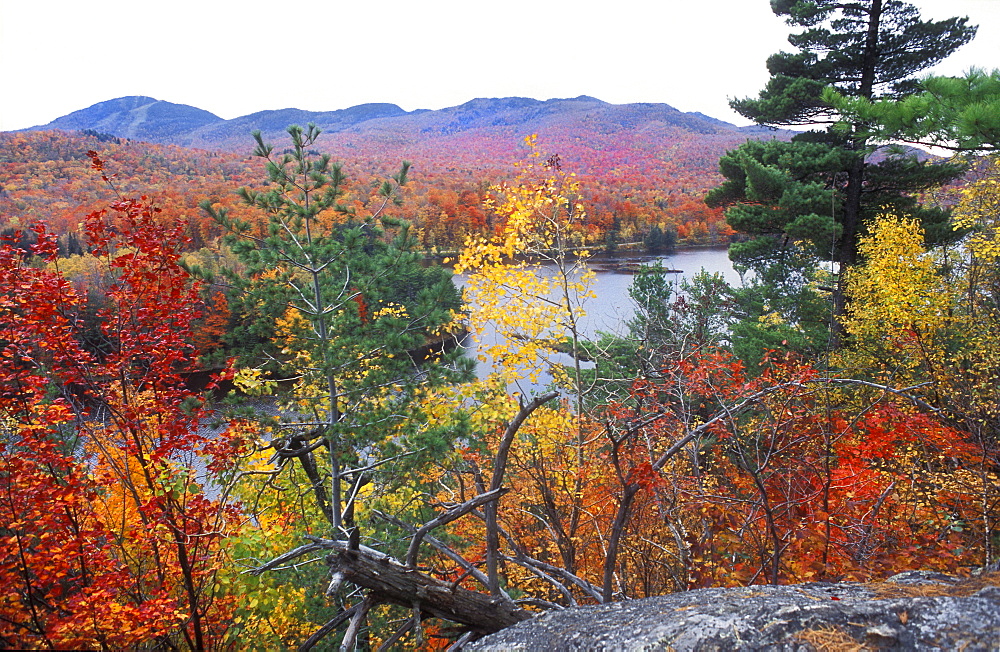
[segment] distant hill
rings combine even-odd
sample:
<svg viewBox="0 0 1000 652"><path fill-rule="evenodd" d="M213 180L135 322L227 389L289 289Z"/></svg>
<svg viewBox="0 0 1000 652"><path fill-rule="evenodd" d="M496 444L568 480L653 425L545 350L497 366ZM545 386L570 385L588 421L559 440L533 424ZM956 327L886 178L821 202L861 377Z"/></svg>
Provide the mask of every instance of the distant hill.
<svg viewBox="0 0 1000 652"><path fill-rule="evenodd" d="M162 143L172 143L185 134L214 123L225 122L219 117L207 111L186 105L172 103L141 96L130 96L102 102L58 118L45 126L31 128L37 130L57 129L71 131L91 130L124 138Z"/></svg>
<svg viewBox="0 0 1000 652"><path fill-rule="evenodd" d="M537 134L538 151L547 157L558 155L564 170L577 175L587 209L586 242L611 248L621 243L640 243L653 226L675 233L679 244L726 244L732 234L720 209L705 206L704 193L720 183L719 156L750 139L789 139L793 132L756 127L741 127L698 113L687 113L663 103L613 104L588 96L541 100L521 97L479 98L446 109L406 111L393 103L365 104L333 111L309 111L293 108L261 111L227 121L200 108L143 97L126 97L102 102L26 131L0 133L0 230L41 219L61 233L73 232L82 215L107 205L107 190L89 169L88 149L97 150L115 172L117 187L124 192L154 196L172 214L189 221L192 240L199 247L219 236L215 225L206 223L197 206L202 199L237 207L236 187L259 184L264 177L261 162L248 156L254 147L251 133L258 129L279 153L288 146L287 126L314 123L324 132L313 148L342 163L351 181L350 200L363 213L374 181L394 173L403 159L412 163L405 203L394 214L410 222L422 247L453 252L468 235L490 230L492 218L483 204L491 185L511 179L526 154L525 136Z"/></svg>
<svg viewBox="0 0 1000 652"><path fill-rule="evenodd" d="M684 113L666 104L644 103L615 105L587 96L568 99L539 100L528 98L477 98L458 106L437 110L405 111L394 104L365 104L340 110L317 112L291 108L262 111L228 120L196 107L138 96L132 96L101 102L30 130L89 130L141 141L209 149L238 150L249 148L251 131L259 130L270 140L280 139L288 125L314 123L328 135L385 140L387 135L397 142L436 139L460 134L485 136L513 133L516 140L530 133L574 131L578 137L628 132L661 131L666 128L708 136L728 135L737 140L774 133L757 127L741 128L699 113Z"/></svg>

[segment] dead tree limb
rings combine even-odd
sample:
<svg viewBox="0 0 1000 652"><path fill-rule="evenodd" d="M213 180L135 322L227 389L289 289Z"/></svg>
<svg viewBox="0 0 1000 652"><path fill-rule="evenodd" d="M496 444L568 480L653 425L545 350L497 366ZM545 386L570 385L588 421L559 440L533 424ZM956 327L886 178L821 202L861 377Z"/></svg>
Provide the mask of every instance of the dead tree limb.
<svg viewBox="0 0 1000 652"><path fill-rule="evenodd" d="M372 592L380 601L411 609L415 600L419 601L421 611L432 616L462 624L479 633L491 633L530 618L532 614L510 600L473 591L437 579L401 564L395 559L366 547L350 550L346 541L323 541L324 546L333 553L327 558L332 570L343 574L345 580Z"/></svg>
<svg viewBox="0 0 1000 652"><path fill-rule="evenodd" d="M463 568L468 576L472 577L481 583L483 587L488 589L489 585L488 578L470 562L445 544L427 533L424 538L428 544ZM384 520L410 532L411 534L416 532L416 527L397 518L377 510L372 510L374 515ZM510 599L506 592L501 593L504 598Z"/></svg>
<svg viewBox="0 0 1000 652"><path fill-rule="evenodd" d="M368 613L373 606L377 605L379 601L370 593L365 596L361 602L356 605L357 610L351 617L349 625L344 635L341 647L342 652L355 649L357 638L363 623Z"/></svg>
<svg viewBox="0 0 1000 652"><path fill-rule="evenodd" d="M561 587L560 592L567 590L570 584L577 586L598 603L602 602L602 593L600 588L561 567L543 562L527 555L511 534L499 527L499 534L504 537L515 554L514 556L505 556L504 559L509 562L515 563L533 572L539 570L554 577L558 577L561 581L553 583L557 588ZM480 512L476 512L477 517L485 518Z"/></svg>
<svg viewBox="0 0 1000 652"><path fill-rule="evenodd" d="M476 496L454 507L439 515L416 530L413 534L406 556L406 566L413 568L416 564L419 546L425 536L435 528L453 521L481 506L497 499L510 490L498 487L490 491Z"/></svg>
<svg viewBox="0 0 1000 652"><path fill-rule="evenodd" d="M349 617L351 621L344 642L355 639L362 620L373 605L387 603L414 610L413 627L419 627L419 619L426 615L458 623L477 635L491 633L532 617L532 613L522 608L500 589L497 565L500 558L496 502L508 490L502 487L510 449L518 430L533 411L558 396L558 392L549 392L520 405L519 411L506 426L494 458L494 466L489 490L444 512L419 528L405 526L413 535L406 556L405 564L379 551L347 541L307 536L309 543L281 555L248 572L259 574L281 566L301 556L324 551L333 577L328 594L346 581L366 591L364 600L328 623L309 639L309 648ZM488 575L484 575L465 560L458 561L469 574L484 582L490 591L490 596L460 587L458 582L444 582L416 569L419 546L426 539L452 559L461 557L428 535L432 530L480 508L486 511ZM536 566L535 573L545 578L546 573Z"/></svg>
<svg viewBox="0 0 1000 652"><path fill-rule="evenodd" d="M324 539L309 536L310 543L282 555L250 571L254 574L259 574L305 554L321 551L328 552L327 560L332 574L370 592L373 602L394 604L411 610L415 599L419 601L421 611L429 615L461 624L480 634L491 633L532 617L532 613L520 607L508 598L493 596L469 590L437 579L406 566L390 556L365 546L351 549L348 541Z"/></svg>
<svg viewBox="0 0 1000 652"><path fill-rule="evenodd" d="M394 633L379 646L376 652L386 652L392 649L402 638L407 633L414 627L413 618L408 618Z"/></svg>
<svg viewBox="0 0 1000 652"><path fill-rule="evenodd" d="M297 652L307 652L313 648L318 642L337 628L345 621L351 618L356 614L362 603L358 603L348 609L342 611L336 616L311 635L307 640L300 645Z"/></svg>

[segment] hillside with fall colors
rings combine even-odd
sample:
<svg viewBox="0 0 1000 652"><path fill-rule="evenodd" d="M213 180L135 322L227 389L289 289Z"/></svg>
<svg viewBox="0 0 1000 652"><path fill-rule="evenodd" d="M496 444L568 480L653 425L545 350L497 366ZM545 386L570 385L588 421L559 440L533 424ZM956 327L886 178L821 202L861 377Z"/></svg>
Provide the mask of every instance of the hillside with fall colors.
<svg viewBox="0 0 1000 652"><path fill-rule="evenodd" d="M696 589L732 638L708 646L751 645L761 622L783 648L1000 648L1000 630L965 632L954 646L939 634L972 628L949 616L928 627L929 606L895 601L905 570L975 591L984 614L995 610L1000 537L1000 79L1000 70L961 78L919 77L976 35L965 17L924 21L912 4L879 0L760 0L794 29L787 51L767 58L771 78L758 96L730 102L743 118L775 129L744 129L662 104L611 105L596 99L479 99L438 111L406 111L388 103L318 113L286 108L225 120L199 108L135 96L102 102L38 128L0 135L0 648L133 650L461 649L500 630L594 605L619 614L600 629L635 636L638 620L613 605ZM614 331L588 335L587 302L598 297L597 274L583 250L726 243L740 282L704 270L681 278L661 260L624 266L632 311ZM808 582L824 588L814 596L791 592L808 613L805 631L776 626L772 599L743 628L722 606ZM964 155L945 160L916 157L897 143L948 146ZM548 648L595 647L567 620ZM884 598L876 621L844 611L861 594ZM655 610L658 621L695 606L686 596ZM698 648L676 637L658 646Z"/></svg>
<svg viewBox="0 0 1000 652"><path fill-rule="evenodd" d="M0 205L6 227L42 218L63 234L73 230L75 212L100 205L108 193L87 169L86 150L98 151L115 173L122 191L146 194L192 222L192 236L197 246L214 236L194 207L202 200L233 204L232 187L253 183L251 132L260 129L266 141L281 142L288 125L314 123L324 131L316 145L342 163L353 183L350 199L362 212L370 197L369 180L389 174L405 159L413 164L404 204L396 213L413 223L421 245L428 250L455 250L468 234L488 231L490 218L482 206L487 186L509 177L511 166L525 157L524 137L536 133L540 148L580 179L587 212L588 243L601 246L641 241L653 226L675 233L681 244L718 244L726 242L730 233L719 210L704 206L703 195L722 180L717 170L719 156L749 139L787 137L787 133L760 128L742 128L696 113L684 113L664 104L616 105L585 97L542 101L525 98L478 99L443 110L407 112L392 104L367 104L336 111L311 112L294 109L260 112L226 121L198 108L141 97L129 97L103 102L31 130L0 134L0 173L4 179Z"/></svg>

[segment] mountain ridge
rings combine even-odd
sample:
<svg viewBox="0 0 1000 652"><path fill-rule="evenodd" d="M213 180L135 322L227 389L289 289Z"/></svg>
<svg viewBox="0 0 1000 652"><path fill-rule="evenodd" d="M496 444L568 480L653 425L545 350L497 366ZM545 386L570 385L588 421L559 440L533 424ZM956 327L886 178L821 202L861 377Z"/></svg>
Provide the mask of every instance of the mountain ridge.
<svg viewBox="0 0 1000 652"><path fill-rule="evenodd" d="M198 107L173 103L146 96L127 96L98 103L58 118L46 124L28 128L20 131L60 130L91 130L123 138L188 147L232 150L245 147L249 133L258 129L267 138L279 138L289 125L313 123L326 133L369 138L379 130L413 138L445 137L462 132L501 132L514 128L531 133L547 129L585 129L607 134L634 130L671 128L702 135L757 135L763 130L756 127L740 127L700 113L686 113L664 103L611 104L587 95L572 98L553 98L545 100L524 97L474 98L460 105L435 110L421 109L406 111L392 103L370 103L329 111L309 111L292 107L259 111L227 120Z"/></svg>

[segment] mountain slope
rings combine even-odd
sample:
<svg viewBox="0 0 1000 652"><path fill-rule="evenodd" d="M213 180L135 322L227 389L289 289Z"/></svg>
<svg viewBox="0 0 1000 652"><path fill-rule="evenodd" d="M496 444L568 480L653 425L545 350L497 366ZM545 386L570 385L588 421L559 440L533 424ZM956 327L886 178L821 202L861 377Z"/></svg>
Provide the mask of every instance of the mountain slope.
<svg viewBox="0 0 1000 652"><path fill-rule="evenodd" d="M32 128L36 130L58 129L65 130L92 130L120 137L153 142L167 143L184 134L203 126L220 122L221 118L207 111L186 105L176 104L142 96L130 96L102 102L59 118L44 126Z"/></svg>
<svg viewBox="0 0 1000 652"><path fill-rule="evenodd" d="M340 110L319 112L296 109L267 110L228 120L198 108L137 96L102 102L32 129L91 130L120 137L158 143L210 149L240 150L248 147L250 133L259 129L269 141L279 139L289 125L314 123L326 133L371 138L381 133L412 141L464 133L499 135L515 133L517 138L530 133L571 130L586 135L669 127L696 134L746 136L745 131L730 124L698 113L685 113L665 104L646 103L615 105L587 96L568 99L539 100L528 98L477 98L458 106L433 111L419 110L408 112L393 104L365 104Z"/></svg>
<svg viewBox="0 0 1000 652"><path fill-rule="evenodd" d="M395 104L373 104L360 105L335 111L315 112L292 108L262 111L229 120L208 124L173 136L168 142L189 147L228 149L239 149L248 147L250 133L260 130L268 140L280 139L289 125L317 124L324 132L340 132L370 121L376 122L409 114Z"/></svg>

